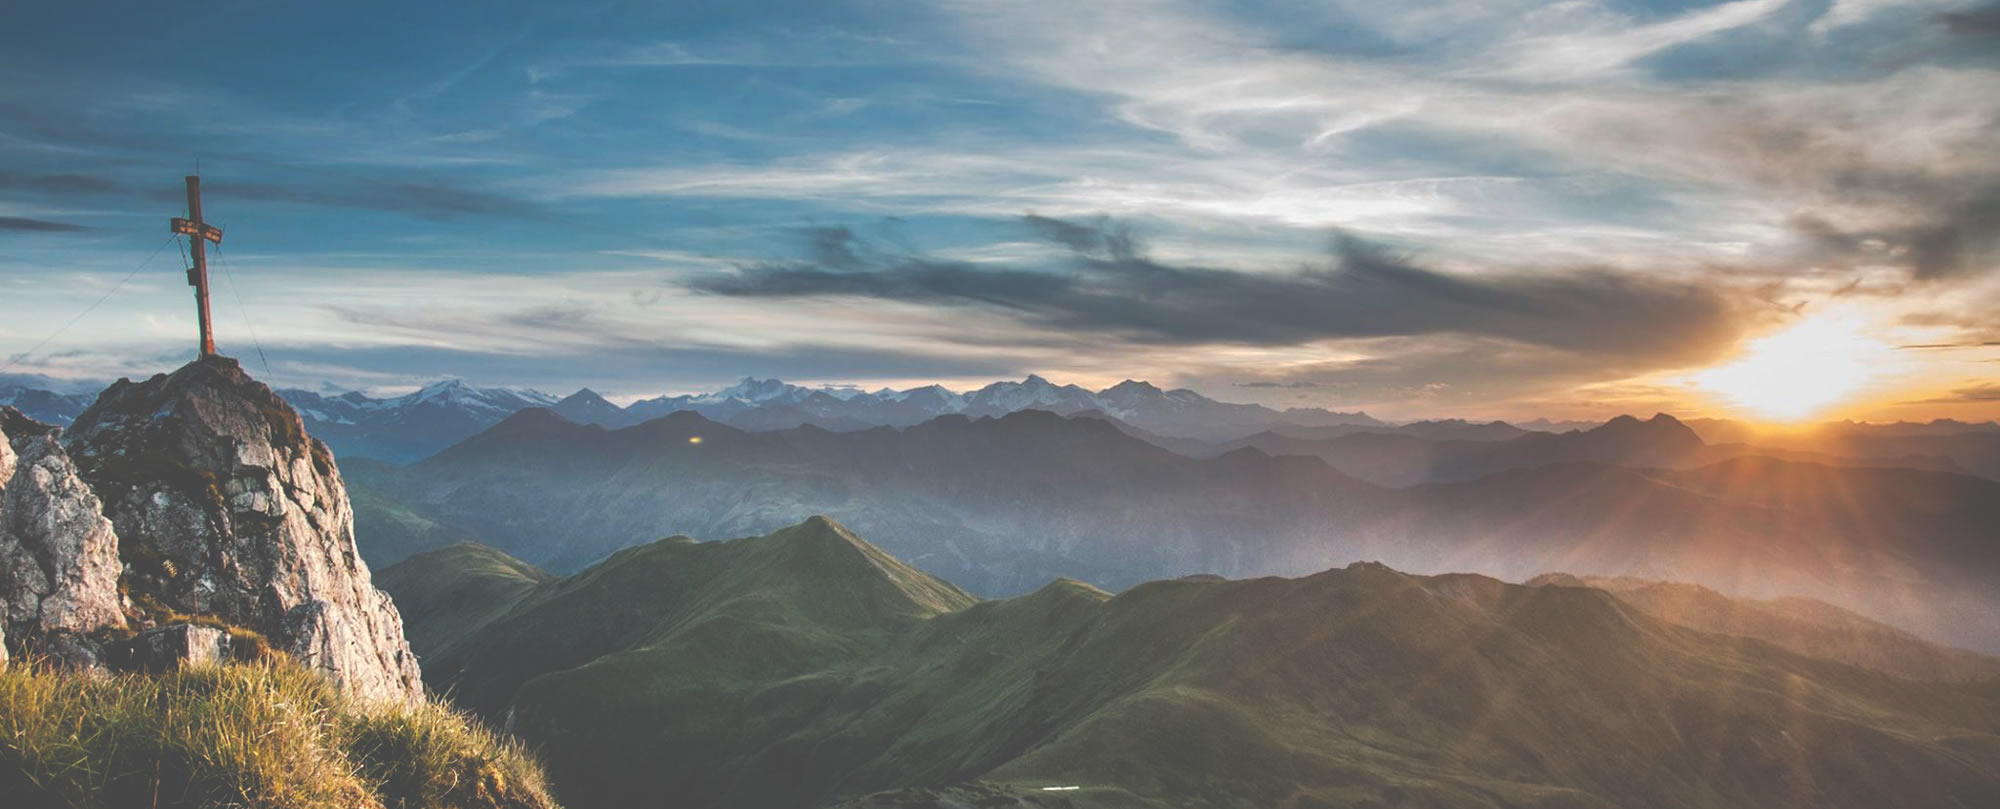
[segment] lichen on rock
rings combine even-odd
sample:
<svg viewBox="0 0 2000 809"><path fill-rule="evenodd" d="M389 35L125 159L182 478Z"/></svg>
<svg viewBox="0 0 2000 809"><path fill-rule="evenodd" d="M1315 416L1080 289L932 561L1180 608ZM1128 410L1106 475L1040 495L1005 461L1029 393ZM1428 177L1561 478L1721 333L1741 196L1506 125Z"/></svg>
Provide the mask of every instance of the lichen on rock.
<svg viewBox="0 0 2000 809"><path fill-rule="evenodd" d="M6 447L4 490L0 488L0 621L15 643L41 642L56 634L80 635L125 625L118 584L120 575L119 542L97 496L82 478L58 439L59 430L33 422L9 407L0 413L0 446ZM81 650L66 657L95 659ZM76 644L56 644L66 650Z"/></svg>

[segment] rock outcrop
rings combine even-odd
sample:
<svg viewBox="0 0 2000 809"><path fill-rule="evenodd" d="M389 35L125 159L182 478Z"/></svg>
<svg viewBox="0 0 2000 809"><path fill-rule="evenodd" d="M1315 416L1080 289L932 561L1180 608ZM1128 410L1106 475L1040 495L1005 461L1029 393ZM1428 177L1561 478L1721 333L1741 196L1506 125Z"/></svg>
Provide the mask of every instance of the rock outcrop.
<svg viewBox="0 0 2000 809"><path fill-rule="evenodd" d="M251 379L232 358L209 357L143 382L117 381L67 430L66 444L84 478L94 487L120 540L127 589L139 607L206 616L265 635L273 648L295 655L362 699L409 702L422 697L418 670L393 603L375 586L354 545L351 507L328 447L306 435L300 417L266 386Z"/></svg>
<svg viewBox="0 0 2000 809"><path fill-rule="evenodd" d="M0 412L0 471L7 471L0 494L0 623L16 644L34 644L57 659L84 666L97 662L92 646L59 636L80 636L110 627L123 627L126 622L121 603L119 542L92 489L85 482L58 440L59 429L33 422L9 407Z"/></svg>
<svg viewBox="0 0 2000 809"><path fill-rule="evenodd" d="M143 631L116 649L118 668L155 673L191 666L223 663L233 659L232 640L228 632L219 628L181 623Z"/></svg>
<svg viewBox="0 0 2000 809"><path fill-rule="evenodd" d="M10 407L0 411L0 492L3 492L11 478L16 464L16 457L12 449L10 441L7 436L6 425L17 412Z"/></svg>

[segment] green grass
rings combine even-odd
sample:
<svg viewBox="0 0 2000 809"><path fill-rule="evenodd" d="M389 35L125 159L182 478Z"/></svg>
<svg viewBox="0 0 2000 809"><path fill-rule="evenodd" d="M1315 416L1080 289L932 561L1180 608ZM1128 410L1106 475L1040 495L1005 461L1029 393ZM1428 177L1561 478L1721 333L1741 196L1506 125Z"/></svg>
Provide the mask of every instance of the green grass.
<svg viewBox="0 0 2000 809"><path fill-rule="evenodd" d="M344 698L322 678L287 660L277 659L254 663L189 668L154 677L139 675L91 676L45 671L18 662L0 674L0 803L11 809L162 807L231 807L285 809L535 809L554 806L537 762L515 743L440 705L428 703L409 709L359 706Z"/></svg>

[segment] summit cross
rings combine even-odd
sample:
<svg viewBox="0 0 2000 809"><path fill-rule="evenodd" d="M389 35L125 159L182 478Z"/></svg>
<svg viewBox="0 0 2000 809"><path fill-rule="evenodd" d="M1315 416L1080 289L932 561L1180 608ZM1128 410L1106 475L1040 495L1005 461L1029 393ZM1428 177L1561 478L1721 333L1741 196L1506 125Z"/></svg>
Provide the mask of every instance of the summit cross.
<svg viewBox="0 0 2000 809"><path fill-rule="evenodd" d="M203 222L200 195L199 176L191 175L186 178L188 218L172 217L170 223L172 232L189 236L192 267L187 270L188 283L194 287L198 308L199 330L199 358L216 355L212 331L206 251L207 243L212 242L219 246L223 235L222 230Z"/></svg>

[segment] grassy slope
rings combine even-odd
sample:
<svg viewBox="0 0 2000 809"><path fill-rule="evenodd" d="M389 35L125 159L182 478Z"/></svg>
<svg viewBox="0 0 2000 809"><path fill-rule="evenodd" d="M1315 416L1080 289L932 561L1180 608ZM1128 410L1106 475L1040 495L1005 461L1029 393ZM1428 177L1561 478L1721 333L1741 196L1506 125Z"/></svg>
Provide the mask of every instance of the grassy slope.
<svg viewBox="0 0 2000 809"><path fill-rule="evenodd" d="M448 646L502 615L536 586L551 579L548 574L490 547L472 543L459 543L437 550L421 553L375 572L375 585L390 593L404 619L407 637L420 660L428 661L442 653Z"/></svg>
<svg viewBox="0 0 2000 809"><path fill-rule="evenodd" d="M983 782L927 799L921 791L878 797L872 805L944 805L941 800L1023 800L1080 807L1433 805L1440 806L1989 806L2000 793L2000 692L1992 686L1926 685L1798 656L1761 642L1671 627L1590 588L1523 588L1476 576L1417 577L1363 564L1302 579L1154 582L1115 597L1061 580L1025 597L976 603L820 520L766 537L705 545L672 540L626 551L585 573L540 587L431 672L541 747L566 801L584 807L642 804L673 794L681 806L810 807L879 790ZM1036 788L1053 783L1083 786L1054 798Z"/></svg>
<svg viewBox="0 0 2000 809"><path fill-rule="evenodd" d="M2000 679L2000 659L1929 643L1909 633L1821 601L1798 598L1758 599L1734 598L1698 585L1621 577L1581 577L1551 573L1528 584L1595 587L1613 593L1617 598L1669 623L1715 633L1756 638L1812 658L1842 662L1913 679L1950 682Z"/></svg>
<svg viewBox="0 0 2000 809"><path fill-rule="evenodd" d="M426 704L412 709L362 708L343 699L325 680L291 662L272 662L186 669L155 677L139 675L89 676L41 671L19 664L0 672L0 804L15 809L122 807L269 807L289 809L538 809L553 807L539 767L523 750L440 705Z"/></svg>

